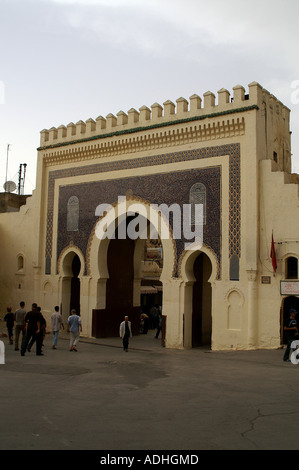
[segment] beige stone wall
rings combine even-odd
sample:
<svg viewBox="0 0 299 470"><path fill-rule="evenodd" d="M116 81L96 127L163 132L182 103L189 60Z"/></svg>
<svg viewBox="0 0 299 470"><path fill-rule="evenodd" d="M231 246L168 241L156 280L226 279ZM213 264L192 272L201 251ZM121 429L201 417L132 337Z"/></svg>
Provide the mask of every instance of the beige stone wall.
<svg viewBox="0 0 299 470"><path fill-rule="evenodd" d="M290 175L277 170L279 166L268 160L260 162L260 173L263 184L260 190L260 252L259 275L271 276L271 285L263 285L259 279L259 287L258 291L259 303L259 319L258 323L259 337L259 341L262 346L269 345L278 345L280 340L280 309L284 297L280 295L280 281L286 279L285 260L288 256L296 256L299 260L299 201L298 192L299 186L295 183L291 183ZM270 247L272 230L275 243L277 262L277 272L273 273L270 255Z"/></svg>
<svg viewBox="0 0 299 470"><path fill-rule="evenodd" d="M40 285L38 261L38 255L39 233L37 223L37 207L35 194L32 195L20 209L19 213L2 213L0 219L1 255L0 287L1 313L5 312L8 305L12 306L13 309L18 309L20 301L24 300L28 308L34 302L40 301Z"/></svg>

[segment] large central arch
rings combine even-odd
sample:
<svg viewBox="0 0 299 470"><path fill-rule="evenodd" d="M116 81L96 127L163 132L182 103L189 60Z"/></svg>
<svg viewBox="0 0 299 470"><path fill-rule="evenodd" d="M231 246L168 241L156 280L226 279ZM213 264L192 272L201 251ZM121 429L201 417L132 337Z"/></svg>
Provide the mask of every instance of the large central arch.
<svg viewBox="0 0 299 470"><path fill-rule="evenodd" d="M147 230L151 229L156 232L161 241L163 253L163 267L160 279L161 283L172 277L175 267L176 251L170 227L165 218L146 201L132 197L125 200L125 204L118 202L108 208L98 220L97 224L104 228L109 237L99 237L96 224L90 239L87 259L88 273L96 284L94 306L92 306L92 335L98 337L117 336L119 323L125 314L131 316L135 333L139 330L140 308L140 292L142 275L140 271L141 258L146 240L141 233L133 240L128 237L118 240L118 232L124 233L123 228L124 223L128 228L128 223L132 218L132 214L144 219Z"/></svg>

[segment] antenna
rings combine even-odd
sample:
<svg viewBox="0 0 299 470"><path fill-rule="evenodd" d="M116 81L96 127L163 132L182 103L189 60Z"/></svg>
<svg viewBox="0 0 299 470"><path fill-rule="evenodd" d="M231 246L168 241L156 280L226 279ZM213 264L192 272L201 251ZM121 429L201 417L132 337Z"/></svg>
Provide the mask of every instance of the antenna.
<svg viewBox="0 0 299 470"><path fill-rule="evenodd" d="M27 164L25 162L24 164L20 164L19 171L19 176L18 189L18 193L19 195L23 195L24 193L25 177Z"/></svg>

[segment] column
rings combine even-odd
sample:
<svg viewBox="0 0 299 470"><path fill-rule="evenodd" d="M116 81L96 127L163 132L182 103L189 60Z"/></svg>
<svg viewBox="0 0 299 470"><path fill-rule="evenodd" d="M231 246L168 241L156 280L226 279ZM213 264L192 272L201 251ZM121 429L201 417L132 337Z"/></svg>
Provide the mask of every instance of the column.
<svg viewBox="0 0 299 470"><path fill-rule="evenodd" d="M257 284L256 286L257 270L247 270L248 286L248 345L249 349L256 349L258 342L258 325L257 304Z"/></svg>

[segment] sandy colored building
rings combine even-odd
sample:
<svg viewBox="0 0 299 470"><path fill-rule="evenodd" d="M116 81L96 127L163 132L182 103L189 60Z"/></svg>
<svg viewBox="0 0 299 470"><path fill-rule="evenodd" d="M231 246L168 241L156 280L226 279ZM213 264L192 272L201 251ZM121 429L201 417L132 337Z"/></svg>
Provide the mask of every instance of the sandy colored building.
<svg viewBox="0 0 299 470"><path fill-rule="evenodd" d="M149 297L162 304L164 344L170 348L188 348L210 343L213 350L268 348L278 348L283 341L282 324L291 307L299 308L299 287L298 274L299 238L298 175L291 172L290 110L256 82L248 84L248 93L240 84L231 91L220 89L217 96L207 91L202 98L197 95L147 107L70 124L42 131L38 152L36 190L18 212L0 214L1 259L0 288L1 312L9 304L16 308L21 300L25 300L28 308L33 301L40 305L45 316L49 319L55 305L60 305L66 319L72 306L81 313L84 336L117 336L119 324L126 313L132 320L134 331L138 335L141 308L150 306ZM200 248L187 248L188 237L183 229L179 238L175 232L174 219L158 208L175 209L189 207L191 212L197 203L203 206L203 242ZM140 225L136 225L136 215L160 235L154 241L141 236ZM101 239L98 234L99 226L111 233L126 235ZM277 268L275 272L270 255L273 234ZM134 223L137 235L133 240L128 234ZM141 205L145 212L138 216ZM155 217L149 216L154 206ZM191 230L197 228L192 220Z"/></svg>

